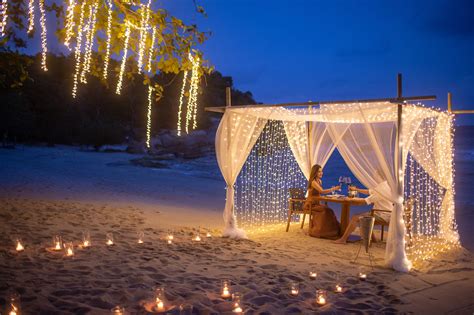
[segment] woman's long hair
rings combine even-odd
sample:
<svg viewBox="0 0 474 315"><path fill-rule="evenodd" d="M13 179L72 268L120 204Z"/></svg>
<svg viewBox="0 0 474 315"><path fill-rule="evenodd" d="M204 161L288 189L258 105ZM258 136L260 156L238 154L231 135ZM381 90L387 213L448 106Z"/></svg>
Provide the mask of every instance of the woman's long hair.
<svg viewBox="0 0 474 315"><path fill-rule="evenodd" d="M307 189L309 189L311 188L311 184L313 180L315 180L319 171L322 167L318 164L316 164L312 166L310 174L308 181L308 185Z"/></svg>

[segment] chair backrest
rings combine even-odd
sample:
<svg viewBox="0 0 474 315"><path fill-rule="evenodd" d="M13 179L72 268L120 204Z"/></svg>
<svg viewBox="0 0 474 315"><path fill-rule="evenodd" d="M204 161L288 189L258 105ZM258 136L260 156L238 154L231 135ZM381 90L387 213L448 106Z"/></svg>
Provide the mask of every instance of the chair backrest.
<svg viewBox="0 0 474 315"><path fill-rule="evenodd" d="M289 190L290 198L295 199L305 199L305 190L301 188L289 188Z"/></svg>

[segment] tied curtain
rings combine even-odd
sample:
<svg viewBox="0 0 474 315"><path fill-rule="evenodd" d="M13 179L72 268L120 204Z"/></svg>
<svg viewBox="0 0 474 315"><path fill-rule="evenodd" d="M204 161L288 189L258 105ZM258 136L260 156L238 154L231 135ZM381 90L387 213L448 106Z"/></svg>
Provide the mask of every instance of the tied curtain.
<svg viewBox="0 0 474 315"><path fill-rule="evenodd" d="M455 223L454 210L453 172L452 139L451 130L452 118L448 115L440 112L437 117L431 117L422 121L418 130L410 147L410 152L414 158L433 179L442 187L446 190L441 206L440 217L440 228L439 233L441 237L451 242L459 242L459 237L458 233L453 227Z"/></svg>
<svg viewBox="0 0 474 315"><path fill-rule="evenodd" d="M397 126L395 121L368 122L363 109L359 107L359 111L352 114L359 116L361 122L355 123L332 123L328 124L330 134L334 142L338 142L337 148L349 168L362 184L371 189L386 181L390 189L378 191L382 196L394 204L391 216L385 255L385 263L398 271L408 272L412 265L406 256L405 247L405 225L403 219L403 185L403 180L398 181L397 171L399 163L403 162L398 160L399 149L397 145ZM403 176L403 172L398 176Z"/></svg>
<svg viewBox="0 0 474 315"><path fill-rule="evenodd" d="M234 184L246 160L267 122L267 120L259 117L247 114L250 109L243 111L235 111L227 109L220 123L216 133L216 154L219 167L226 183L226 201L223 216L225 225L223 236L234 238L246 238L246 234L243 230L238 228L234 211Z"/></svg>

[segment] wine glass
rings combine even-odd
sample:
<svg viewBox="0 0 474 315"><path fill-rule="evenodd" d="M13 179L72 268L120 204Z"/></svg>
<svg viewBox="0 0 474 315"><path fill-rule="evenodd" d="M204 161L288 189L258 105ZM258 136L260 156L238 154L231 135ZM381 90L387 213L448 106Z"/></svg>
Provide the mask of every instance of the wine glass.
<svg viewBox="0 0 474 315"><path fill-rule="evenodd" d="M342 185L344 182L344 178L345 177L341 176L339 178L339 191L342 191Z"/></svg>

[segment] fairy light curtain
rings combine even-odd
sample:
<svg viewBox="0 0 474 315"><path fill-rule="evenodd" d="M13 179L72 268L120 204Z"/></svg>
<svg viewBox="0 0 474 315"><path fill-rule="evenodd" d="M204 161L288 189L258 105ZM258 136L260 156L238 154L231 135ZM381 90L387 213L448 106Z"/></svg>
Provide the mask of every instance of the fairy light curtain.
<svg viewBox="0 0 474 315"><path fill-rule="evenodd" d="M454 210L454 197L452 139L451 131L452 117L448 115L440 115L436 118L430 118L423 120L415 136L410 148L410 152L414 158L436 183L446 190L441 206L439 224L439 232L441 237L451 242L458 242L459 236L455 225Z"/></svg>
<svg viewBox="0 0 474 315"><path fill-rule="evenodd" d="M307 182L291 151L282 121L269 120L265 126L247 159L237 179L235 186L235 211L238 224L244 228L264 229L270 224L278 224L287 220L288 208L289 188L305 187Z"/></svg>
<svg viewBox="0 0 474 315"><path fill-rule="evenodd" d="M247 122L238 128L239 122L238 117L250 122L277 120L283 121L291 150L302 171L307 176L309 167L316 161L324 165L333 149L337 147L348 166L360 181L370 189L383 181L387 181L391 191L383 192L387 199L393 201L395 205L389 228L385 259L387 264L400 271L408 271L412 266L405 253L405 223L403 219L404 172L408 154L413 143L417 143L418 131L423 120L432 118L437 120L436 133L434 140L433 158L438 168L437 179L446 190L440 217L440 235L455 242L459 242L454 221L454 205L452 185L452 142L450 132L451 119L449 115L419 106L405 104L403 108L400 147L396 146L397 120L397 105L389 102L378 103L322 104L317 109L305 107L291 108L260 107L256 108L228 108L219 127L224 129L216 135L216 143L223 142L221 138L236 137L232 142L236 143L246 138L252 138L252 142L247 141L245 146L237 145L240 154L233 154L231 150L235 151L234 144L216 145L217 157L227 154L226 160L233 160L238 168L233 168L229 176L223 173L230 170L220 166L228 186L226 205L224 213L227 230L229 226L236 228L235 217L231 221L229 214L233 214L233 184L246 158L262 129L261 125L257 129ZM401 180L397 181L398 163L402 164L402 171L399 175ZM309 138L306 122L311 122L312 127ZM234 132L222 132L228 124ZM332 148L324 139L328 134L331 140ZM397 160L401 149L401 162ZM420 154L426 154L420 147ZM243 129L242 134L236 129ZM227 153L219 152L228 149Z"/></svg>
<svg viewBox="0 0 474 315"><path fill-rule="evenodd" d="M217 161L222 174L227 185L226 190L226 202L223 215L225 226L222 236L227 236L233 238L246 238L245 232L237 227L234 211L234 184L249 154L268 120L247 114L246 111L235 112L230 110L225 112L216 133L216 151Z"/></svg>

